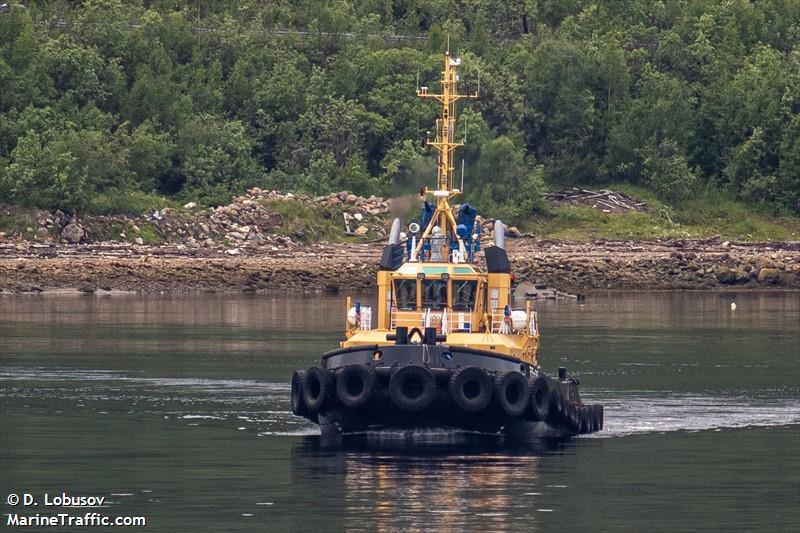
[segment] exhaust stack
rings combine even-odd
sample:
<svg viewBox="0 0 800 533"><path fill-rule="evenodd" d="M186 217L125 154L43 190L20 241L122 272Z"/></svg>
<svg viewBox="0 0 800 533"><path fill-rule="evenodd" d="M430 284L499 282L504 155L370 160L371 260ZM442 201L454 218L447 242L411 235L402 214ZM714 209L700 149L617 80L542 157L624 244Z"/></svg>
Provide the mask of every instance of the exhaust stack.
<svg viewBox="0 0 800 533"><path fill-rule="evenodd" d="M400 243L400 236L402 224L399 218L394 218L390 231L388 244L393 245Z"/></svg>
<svg viewBox="0 0 800 533"><path fill-rule="evenodd" d="M497 247L504 249L504 225L501 220L495 220L494 229L494 242Z"/></svg>

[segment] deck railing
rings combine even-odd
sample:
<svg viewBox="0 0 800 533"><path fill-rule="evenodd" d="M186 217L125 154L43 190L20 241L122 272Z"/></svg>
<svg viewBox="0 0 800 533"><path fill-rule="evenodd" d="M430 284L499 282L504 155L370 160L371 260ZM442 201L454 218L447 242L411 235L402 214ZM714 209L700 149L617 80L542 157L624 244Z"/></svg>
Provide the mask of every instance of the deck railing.
<svg viewBox="0 0 800 533"><path fill-rule="evenodd" d="M392 309L390 326L393 331L399 326L411 328L435 327L439 333L466 332L473 332L478 325L472 323L472 313L468 311L436 310L428 309L420 311L414 310L402 310ZM506 317L502 311L489 314L490 322L490 333L516 334L526 333L533 335L538 333L537 326L538 319L536 311L530 311L526 327L514 329L511 317Z"/></svg>
<svg viewBox="0 0 800 533"><path fill-rule="evenodd" d="M447 313L447 328L448 332L473 332L472 313L468 311L451 311Z"/></svg>
<svg viewBox="0 0 800 533"><path fill-rule="evenodd" d="M372 329L371 323L372 315L371 311L371 307L367 306L362 306L360 314L360 320L357 324L357 329L364 331L368 331Z"/></svg>
<svg viewBox="0 0 800 533"><path fill-rule="evenodd" d="M394 330L399 326L407 327L411 328L415 327L420 328L424 327L424 311L408 310L402 310L392 309L391 314L391 320L390 329Z"/></svg>
<svg viewBox="0 0 800 533"><path fill-rule="evenodd" d="M502 312L490 313L490 332L495 333L512 334L510 333L536 335L538 332L538 317L536 311L528 311L528 317L526 326L522 328L515 328L511 317L506 315Z"/></svg>

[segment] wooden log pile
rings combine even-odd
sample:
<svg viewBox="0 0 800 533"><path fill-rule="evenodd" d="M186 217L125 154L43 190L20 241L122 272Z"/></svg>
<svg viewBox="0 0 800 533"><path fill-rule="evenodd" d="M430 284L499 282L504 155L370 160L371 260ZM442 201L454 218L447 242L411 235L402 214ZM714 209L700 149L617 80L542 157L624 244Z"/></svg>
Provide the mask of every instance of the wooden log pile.
<svg viewBox="0 0 800 533"><path fill-rule="evenodd" d="M606 213L632 211L647 211L647 204L644 202L639 202L624 193L605 189L595 191L574 187L567 190L544 193L543 198L549 202L558 205L581 205L588 206Z"/></svg>

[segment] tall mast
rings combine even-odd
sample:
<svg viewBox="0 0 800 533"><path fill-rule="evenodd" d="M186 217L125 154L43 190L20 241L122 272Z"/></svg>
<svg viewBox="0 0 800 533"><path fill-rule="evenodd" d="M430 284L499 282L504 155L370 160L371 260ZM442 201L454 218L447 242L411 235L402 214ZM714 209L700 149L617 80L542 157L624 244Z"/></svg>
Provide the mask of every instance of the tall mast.
<svg viewBox="0 0 800 533"><path fill-rule="evenodd" d="M461 99L473 99L478 97L478 92L468 95L458 94L457 85L459 79L455 68L461 65L460 59L451 57L449 47L444 56L444 66L441 79L441 93L437 94L429 93L427 87L418 88L416 93L418 97L438 100L442 105L441 117L436 121L436 137L434 141L428 140L427 144L434 147L437 151L437 188L433 190L425 188L424 193L433 195L436 199L436 210L428 227L424 231L422 239L428 236L434 225L438 225L445 236L449 234L454 238L460 240L456 233L456 223L447 200L463 191L455 188L454 174L455 170L454 158L456 149L465 143L455 141L457 120L456 113L456 102ZM423 244L421 238L418 248Z"/></svg>

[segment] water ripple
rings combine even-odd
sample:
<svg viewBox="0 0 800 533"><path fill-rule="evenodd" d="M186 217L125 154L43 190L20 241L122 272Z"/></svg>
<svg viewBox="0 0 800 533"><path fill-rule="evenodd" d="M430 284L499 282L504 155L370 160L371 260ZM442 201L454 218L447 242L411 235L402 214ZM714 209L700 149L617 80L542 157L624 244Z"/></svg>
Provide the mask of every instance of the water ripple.
<svg viewBox="0 0 800 533"><path fill-rule="evenodd" d="M194 426L213 424L256 430L258 436L301 436L318 434L318 428L309 422L291 415L289 411L289 385L284 383L239 379L209 379L162 377L141 377L122 372L102 370L0 367L0 397L30 400L62 400L73 408L90 409L105 413L111 408L109 404L125 402L128 414L149 414L164 418L189 421ZM587 438L619 437L638 434L800 424L800 399L767 397L750 394L684 394L659 391L594 390L583 394L586 403L602 403L605 408L605 427L603 431Z"/></svg>
<svg viewBox="0 0 800 533"><path fill-rule="evenodd" d="M800 399L778 399L749 395L713 395L666 393L653 391L593 391L591 395L583 393L584 401L603 403L605 422L603 432L591 436L595 438L624 436L636 434L681 431L697 431L730 428L779 426L800 424Z"/></svg>

